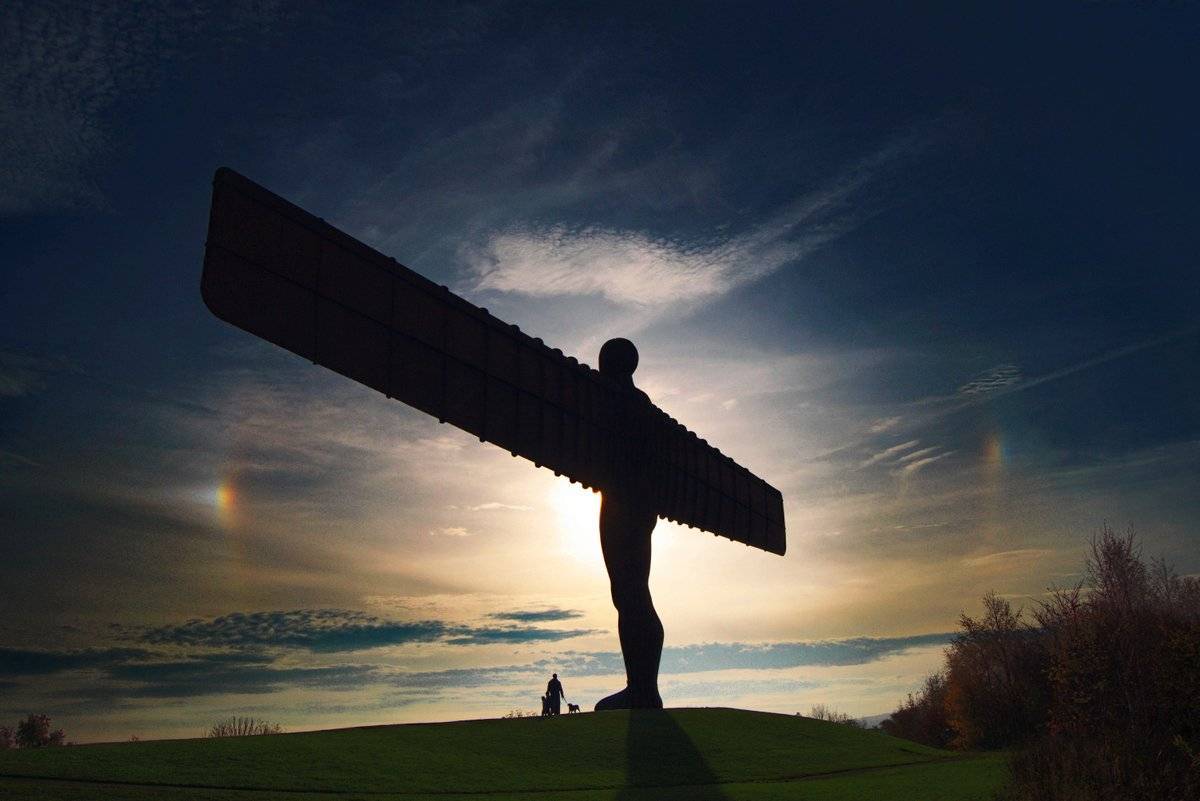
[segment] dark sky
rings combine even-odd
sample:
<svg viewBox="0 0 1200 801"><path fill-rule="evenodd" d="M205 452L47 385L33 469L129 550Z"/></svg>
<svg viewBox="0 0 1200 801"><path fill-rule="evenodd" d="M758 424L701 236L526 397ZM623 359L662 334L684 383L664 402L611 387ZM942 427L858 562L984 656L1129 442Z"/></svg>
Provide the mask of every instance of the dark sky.
<svg viewBox="0 0 1200 801"><path fill-rule="evenodd" d="M1053 4L741 4L415 3L350 6L256 2L127 5L14 2L0 24L0 566L7 613L0 626L1 715L40 703L90 736L191 732L196 716L255 703L294 726L445 716L455 696L380 695L380 681L490 682L492 707L523 696L497 678L616 648L602 571L587 527L591 499L219 322L201 304L198 287L213 169L227 164L427 276L590 363L607 336L630 335L644 354L637 380L661 406L782 489L787 502L790 554L781 561L666 530L655 574L672 648L767 643L803 675L798 642L871 638L864 664L915 642L934 656L905 668L914 684L938 651L927 643L988 587L1024 599L1076 576L1086 538L1104 523L1138 528L1147 551L1195 574L1200 466L1200 300L1194 51L1200 15L1183 5ZM812 694L864 713L881 712L904 683L857 691L847 676L770 683L721 673L713 682L679 686L675 699L793 710ZM570 553L548 578L526 567L547 540ZM205 698L216 681L218 701L165 715L145 697ZM781 670L781 664L729 661L723 650L710 669ZM708 581L739 601L714 617ZM331 638L353 656L340 660L309 644ZM187 622L236 635L174 636Z"/></svg>

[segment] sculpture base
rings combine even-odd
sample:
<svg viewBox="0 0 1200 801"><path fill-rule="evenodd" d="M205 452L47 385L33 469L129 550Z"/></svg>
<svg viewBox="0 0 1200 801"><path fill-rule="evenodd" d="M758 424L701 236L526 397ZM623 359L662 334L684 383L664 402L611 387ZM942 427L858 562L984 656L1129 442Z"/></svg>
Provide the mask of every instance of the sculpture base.
<svg viewBox="0 0 1200 801"><path fill-rule="evenodd" d="M595 711L601 711L621 709L663 709L663 704L661 697L657 691L637 693L632 692L627 686L626 688L602 699L595 706Z"/></svg>

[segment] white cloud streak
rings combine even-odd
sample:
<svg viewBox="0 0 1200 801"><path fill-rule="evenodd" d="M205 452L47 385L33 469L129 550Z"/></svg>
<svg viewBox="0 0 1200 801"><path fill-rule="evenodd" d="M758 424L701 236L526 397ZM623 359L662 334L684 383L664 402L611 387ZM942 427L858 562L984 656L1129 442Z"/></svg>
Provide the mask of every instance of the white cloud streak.
<svg viewBox="0 0 1200 801"><path fill-rule="evenodd" d="M919 440L911 440L891 447L876 453L864 461L860 463L859 467L863 468L875 465L883 461L891 459L897 455L914 447L921 443Z"/></svg>
<svg viewBox="0 0 1200 801"><path fill-rule="evenodd" d="M964 395L974 395L983 394L1006 388L1015 384L1021 380L1021 373L1018 366L1010 364L1005 364L994 367L958 388L958 393Z"/></svg>
<svg viewBox="0 0 1200 801"><path fill-rule="evenodd" d="M912 475L929 465L937 462L954 454L957 451L946 451L939 454L909 462L898 471L901 476L907 477Z"/></svg>
<svg viewBox="0 0 1200 801"><path fill-rule="evenodd" d="M492 501L467 507L469 511L532 511L533 507L525 505L516 505Z"/></svg>
<svg viewBox="0 0 1200 801"><path fill-rule="evenodd" d="M431 536L464 537L472 536L472 532L463 527L446 527L435 530L429 532Z"/></svg>
<svg viewBox="0 0 1200 801"><path fill-rule="evenodd" d="M471 277L470 291L512 293L533 297L598 296L620 306L642 309L692 308L801 260L818 248L856 228L864 216L849 209L850 204L873 179L877 172L913 148L907 139L902 145L891 145L855 165L831 185L801 197L754 228L738 236L700 241L673 240L640 232L597 227L517 226L491 235L482 245L464 248L461 254Z"/></svg>

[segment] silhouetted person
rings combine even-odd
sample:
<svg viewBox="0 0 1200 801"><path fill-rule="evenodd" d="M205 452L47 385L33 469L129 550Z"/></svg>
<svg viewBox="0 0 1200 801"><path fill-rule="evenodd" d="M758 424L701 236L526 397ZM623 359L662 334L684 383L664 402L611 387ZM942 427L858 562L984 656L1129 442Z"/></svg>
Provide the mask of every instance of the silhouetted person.
<svg viewBox="0 0 1200 801"><path fill-rule="evenodd" d="M561 714L561 699L565 698L565 694L556 673L554 673L547 686L547 696L551 714L556 715Z"/></svg>
<svg viewBox="0 0 1200 801"><path fill-rule="evenodd" d="M541 716L547 716L552 714L552 711L550 701L550 696L548 694L541 696L541 703L542 707L541 712Z"/></svg>
<svg viewBox="0 0 1200 801"><path fill-rule="evenodd" d="M649 412L653 408L647 395L633 385L632 375L638 365L638 353L632 342L620 337L604 343L599 356L599 371L625 388L627 395L617 418L616 446L620 473L602 495L599 527L602 551L610 581L612 599L618 613L618 629L628 684L624 689L599 701L594 709L663 708L657 678L664 636L663 627L653 605L648 584L651 564L651 536L657 520L652 494L657 485L646 450L649 437Z"/></svg>

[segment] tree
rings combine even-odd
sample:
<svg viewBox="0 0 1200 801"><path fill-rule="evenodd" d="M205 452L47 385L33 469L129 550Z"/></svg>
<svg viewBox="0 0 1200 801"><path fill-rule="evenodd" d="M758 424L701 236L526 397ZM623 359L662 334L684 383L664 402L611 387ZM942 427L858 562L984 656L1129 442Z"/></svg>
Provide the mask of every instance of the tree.
<svg viewBox="0 0 1200 801"><path fill-rule="evenodd" d="M940 748L946 747L955 735L947 719L947 680L945 672L937 672L927 677L924 685L916 695L909 693L907 698L889 718L881 722L880 727L887 734Z"/></svg>
<svg viewBox="0 0 1200 801"><path fill-rule="evenodd" d="M820 720L850 726L854 728L862 728L862 724L848 714L839 711L833 707L829 707L824 704L818 704L811 707L808 717L812 719Z"/></svg>
<svg viewBox="0 0 1200 801"><path fill-rule="evenodd" d="M15 747L15 742L13 730L10 727L0 726L0 750L7 750Z"/></svg>
<svg viewBox="0 0 1200 801"><path fill-rule="evenodd" d="M235 716L218 722L211 727L206 736L212 738L268 735L282 733L281 726L277 723L271 723L251 717L241 717Z"/></svg>
<svg viewBox="0 0 1200 801"><path fill-rule="evenodd" d="M36 715L31 713L26 719L18 723L15 736L15 742L18 748L35 748L64 745L65 735L62 729L50 730L51 719L45 715Z"/></svg>

